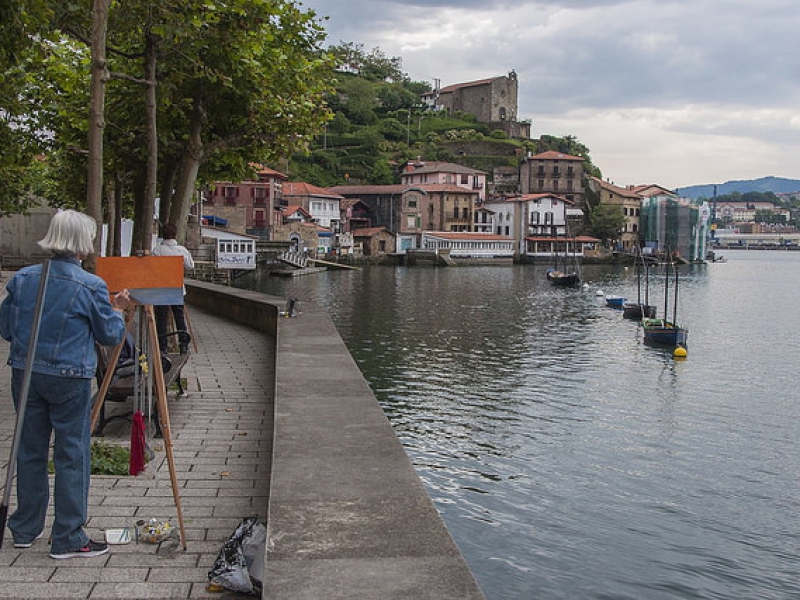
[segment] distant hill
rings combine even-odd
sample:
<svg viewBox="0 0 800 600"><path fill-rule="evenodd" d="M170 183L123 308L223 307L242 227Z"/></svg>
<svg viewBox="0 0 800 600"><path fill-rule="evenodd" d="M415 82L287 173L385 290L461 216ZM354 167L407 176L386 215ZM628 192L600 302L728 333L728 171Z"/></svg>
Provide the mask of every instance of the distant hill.
<svg viewBox="0 0 800 600"><path fill-rule="evenodd" d="M766 192L781 193L800 192L800 180L770 176L752 180L739 180L729 181L722 184L716 184L716 192L718 196L737 192L741 193L752 192ZM714 195L714 184L706 184L680 188L676 191L682 196L694 199L703 197L711 199Z"/></svg>

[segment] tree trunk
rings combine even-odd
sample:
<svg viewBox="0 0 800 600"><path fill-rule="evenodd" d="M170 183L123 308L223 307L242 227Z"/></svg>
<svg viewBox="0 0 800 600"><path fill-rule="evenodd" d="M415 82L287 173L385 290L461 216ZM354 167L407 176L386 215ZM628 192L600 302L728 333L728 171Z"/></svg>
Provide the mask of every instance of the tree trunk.
<svg viewBox="0 0 800 600"><path fill-rule="evenodd" d="M170 210L173 197L174 188L177 169L177 160L170 160L165 163L162 160L162 176L160 196L159 215L159 219L162 224L170 222Z"/></svg>
<svg viewBox="0 0 800 600"><path fill-rule="evenodd" d="M102 226L103 162L103 142L105 90L108 77L106 58L106 42L108 15L110 0L93 0L91 14L92 25L91 40L91 86L88 133L87 198L86 213L97 221L99 233ZM89 258L85 265L88 270L94 271L96 255L100 253L102 235L95 237L95 256Z"/></svg>
<svg viewBox="0 0 800 600"><path fill-rule="evenodd" d="M203 159L204 153L201 135L203 120L203 109L201 103L198 99L190 127L189 139L181 162L176 189L170 208L170 220L178 229L177 238L181 243L185 240L189 211L194 198L194 190L200 165Z"/></svg>
<svg viewBox="0 0 800 600"><path fill-rule="evenodd" d="M155 202L157 191L158 148L157 129L157 104L156 100L157 84L156 78L157 50L157 41L156 36L149 32L146 34L145 53L145 63L146 97L145 101L146 117L147 163L144 199L145 203L144 218L142 225L142 249L147 254L151 251L153 230L153 218L155 214Z"/></svg>

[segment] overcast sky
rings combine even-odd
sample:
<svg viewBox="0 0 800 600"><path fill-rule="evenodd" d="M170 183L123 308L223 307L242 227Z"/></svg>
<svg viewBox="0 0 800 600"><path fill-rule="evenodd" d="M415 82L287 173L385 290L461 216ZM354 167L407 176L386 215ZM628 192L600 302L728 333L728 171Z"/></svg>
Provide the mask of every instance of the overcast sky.
<svg viewBox="0 0 800 600"><path fill-rule="evenodd" d="M378 46L388 57L401 57L403 70L416 81L440 80L442 86L503 75L514 69L519 77L519 118L532 121L532 137L573 135L589 148L593 162L616 185L656 183L668 188L771 176L800 178L800 50L796 39L800 26L800 6L796 0L427 0L302 0L303 6L329 18L323 22L331 45L344 41L362 44L367 52Z"/></svg>

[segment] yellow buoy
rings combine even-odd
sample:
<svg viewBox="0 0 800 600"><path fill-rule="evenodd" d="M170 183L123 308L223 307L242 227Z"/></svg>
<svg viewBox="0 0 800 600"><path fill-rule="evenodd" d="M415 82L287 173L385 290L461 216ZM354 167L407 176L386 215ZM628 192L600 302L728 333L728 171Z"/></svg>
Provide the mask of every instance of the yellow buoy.
<svg viewBox="0 0 800 600"><path fill-rule="evenodd" d="M687 356L687 352L686 348L682 346L677 346L673 352L673 357L676 358L686 358Z"/></svg>

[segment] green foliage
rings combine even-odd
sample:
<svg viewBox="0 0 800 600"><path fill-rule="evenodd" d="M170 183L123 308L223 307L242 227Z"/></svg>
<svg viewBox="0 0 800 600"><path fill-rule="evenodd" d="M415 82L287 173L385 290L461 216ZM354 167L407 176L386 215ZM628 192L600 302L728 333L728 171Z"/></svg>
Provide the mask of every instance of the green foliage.
<svg viewBox="0 0 800 600"><path fill-rule="evenodd" d="M96 475L112 475L123 476L129 474L130 458L130 451L128 447L113 445L97 440L93 440L90 447L91 474ZM52 461L48 461L48 473L54 473L54 465Z"/></svg>
<svg viewBox="0 0 800 600"><path fill-rule="evenodd" d="M93 441L91 447L91 464L92 474L99 475L129 475L130 451L127 447L111 445L98 441Z"/></svg>
<svg viewBox="0 0 800 600"><path fill-rule="evenodd" d="M625 225L625 218L621 207L617 205L601 204L598 206L594 207L590 214L589 223L589 229L591 235L604 241L613 241L619 238Z"/></svg>

